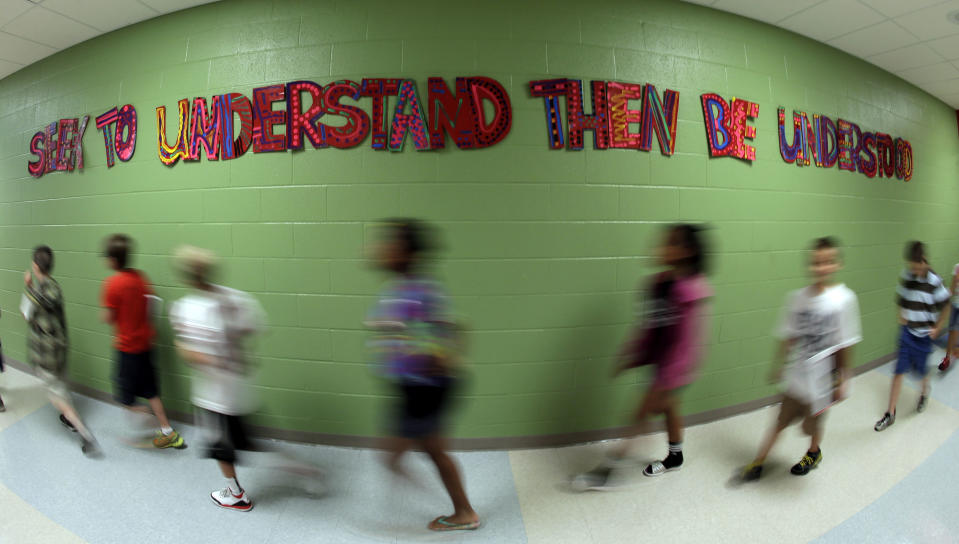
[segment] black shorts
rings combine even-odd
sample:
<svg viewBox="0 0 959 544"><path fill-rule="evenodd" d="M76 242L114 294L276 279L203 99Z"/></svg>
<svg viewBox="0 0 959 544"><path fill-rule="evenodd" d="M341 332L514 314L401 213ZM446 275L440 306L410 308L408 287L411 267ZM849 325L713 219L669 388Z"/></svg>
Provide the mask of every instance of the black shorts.
<svg viewBox="0 0 959 544"><path fill-rule="evenodd" d="M208 438L205 447L205 455L210 458L235 464L238 450L252 451L256 450L247 431L242 416L228 415L203 409L197 407L197 416L204 431Z"/></svg>
<svg viewBox="0 0 959 544"><path fill-rule="evenodd" d="M116 371L114 376L115 384L114 398L121 404L127 406L135 404L137 397L149 399L159 396L159 389L153 364L152 350L139 353L130 353L117 351Z"/></svg>
<svg viewBox="0 0 959 544"><path fill-rule="evenodd" d="M406 382L400 384L401 395L395 432L401 437L415 439L428 437L440 431L450 402L453 385L452 379L444 378L432 384L425 384Z"/></svg>

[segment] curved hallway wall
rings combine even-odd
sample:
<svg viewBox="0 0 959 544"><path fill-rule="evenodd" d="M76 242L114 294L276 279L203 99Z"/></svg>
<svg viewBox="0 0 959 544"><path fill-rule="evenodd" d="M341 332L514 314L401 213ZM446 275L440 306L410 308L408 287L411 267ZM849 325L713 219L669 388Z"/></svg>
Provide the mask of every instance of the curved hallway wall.
<svg viewBox="0 0 959 544"><path fill-rule="evenodd" d="M31 247L46 242L58 253L55 275L64 287L72 339L70 374L75 381L100 391L110 391L110 336L98 317L100 281L107 275L99 256L100 240L114 231L128 232L139 243L134 265L146 271L167 302L184 294L172 273L169 255L180 242L210 247L224 257L225 284L255 293L269 314L269 329L258 344L258 391L264 403L254 422L278 429L358 436L378 435L387 393L370 369L362 321L381 280L362 260L374 219L412 214L440 226L446 249L438 265L453 297L454 309L471 324L471 379L455 426L462 438L530 436L602 429L624 424L638 389L650 379L645 370L611 382L608 370L633 319L636 286L654 268L650 250L663 223L680 221L710 222L717 251L713 279L717 291L702 378L685 391L685 411L697 413L756 400L775 392L765 381L773 342L769 333L786 292L804 282L803 250L811 238L832 233L842 240L847 267L840 276L860 297L865 341L854 351L857 365L880 358L894 349L893 293L902 245L913 237L929 242L935 270L949 272L957 249L956 120L951 108L886 72L825 45L755 21L679 2L494 2L458 7L445 2L225 1L150 20L80 44L0 80L0 306L7 312L0 329L8 355L24 360L24 326L15 313ZM167 107L167 135L172 138L178 99L237 92L249 97L254 88L300 80L325 83L376 77L414 79L424 100L429 77L443 77L451 87L456 76L486 76L501 82L512 100L512 130L503 141L486 149L415 151L411 140L400 154L371 149L369 137L355 148L248 154L233 160L182 162L167 168L157 158L155 107ZM590 135L583 151L548 149L543 100L529 96L528 81L563 77L653 84L680 92L676 152L593 149ZM849 120L911 141L916 169L911 182L874 178L833 168L799 168L780 157L776 111L779 106ZM759 103L755 162L708 157L700 95L709 92ZM89 114L84 171L29 177L29 139L51 121ZM92 118L125 103L138 111L138 138L134 158L107 168L102 138ZM165 400L173 409L189 410L188 369L172 354L169 326L162 325L159 354ZM369 113L370 97L358 102Z"/></svg>

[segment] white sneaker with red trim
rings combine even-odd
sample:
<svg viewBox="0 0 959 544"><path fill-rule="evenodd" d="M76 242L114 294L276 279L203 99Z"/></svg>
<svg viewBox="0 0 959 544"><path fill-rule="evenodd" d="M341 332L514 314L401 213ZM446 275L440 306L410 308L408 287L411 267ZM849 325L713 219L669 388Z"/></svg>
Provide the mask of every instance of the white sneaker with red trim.
<svg viewBox="0 0 959 544"><path fill-rule="evenodd" d="M234 495L229 487L211 493L211 498L217 505L221 507L239 511L248 511L252 509L253 505L245 491L241 491L240 495Z"/></svg>

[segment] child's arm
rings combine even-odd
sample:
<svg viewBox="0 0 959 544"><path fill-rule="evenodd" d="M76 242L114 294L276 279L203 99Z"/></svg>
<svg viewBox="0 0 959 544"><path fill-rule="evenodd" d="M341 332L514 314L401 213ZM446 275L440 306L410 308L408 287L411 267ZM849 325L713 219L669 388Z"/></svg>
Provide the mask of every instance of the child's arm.
<svg viewBox="0 0 959 544"><path fill-rule="evenodd" d="M792 346L794 339L790 338L781 340L774 355L773 359L772 368L769 377L770 383L777 383L781 380L783 368L785 366L787 355Z"/></svg>
<svg viewBox="0 0 959 544"><path fill-rule="evenodd" d="M846 397L846 386L849 375L849 366L848 362L851 358L851 347L846 347L837 351L834 356L835 368L838 375L838 383L834 393L834 402L838 402L842 400Z"/></svg>
<svg viewBox="0 0 959 544"><path fill-rule="evenodd" d="M206 365L215 366L219 365L216 357L212 355L189 349L181 341L175 341L176 352L189 364L196 366Z"/></svg>

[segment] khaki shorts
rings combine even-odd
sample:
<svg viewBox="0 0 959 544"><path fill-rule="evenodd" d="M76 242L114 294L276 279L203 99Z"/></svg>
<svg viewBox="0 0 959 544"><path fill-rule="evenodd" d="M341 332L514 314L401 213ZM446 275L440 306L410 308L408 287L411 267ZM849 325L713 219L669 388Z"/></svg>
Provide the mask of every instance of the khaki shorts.
<svg viewBox="0 0 959 544"><path fill-rule="evenodd" d="M41 367L36 366L36 375L44 384L49 395L62 400L69 401L69 388L61 375L52 372Z"/></svg>
<svg viewBox="0 0 959 544"><path fill-rule="evenodd" d="M778 427L782 429L789 426L798 419L802 419L802 429L807 435L812 436L822 431L822 424L825 414L824 412L817 415L813 415L809 404L804 403L788 395L784 395L778 418Z"/></svg>

